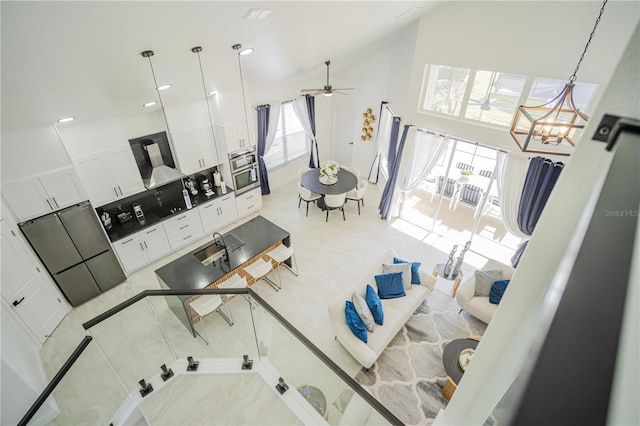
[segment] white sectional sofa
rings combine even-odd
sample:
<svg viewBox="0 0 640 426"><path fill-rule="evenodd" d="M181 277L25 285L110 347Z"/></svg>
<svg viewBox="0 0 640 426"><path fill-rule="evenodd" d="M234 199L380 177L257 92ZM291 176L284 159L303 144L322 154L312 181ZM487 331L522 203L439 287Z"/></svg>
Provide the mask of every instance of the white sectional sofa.
<svg viewBox="0 0 640 426"><path fill-rule="evenodd" d="M476 296L475 291L476 287L475 282L475 274L461 283L456 293L456 300L461 309L466 311L487 324L490 322L494 314L497 309L498 305L490 303L488 296ZM511 279L514 272L513 268L490 258L487 263L480 269L484 271L493 270L502 270L503 274L502 279Z"/></svg>
<svg viewBox="0 0 640 426"><path fill-rule="evenodd" d="M345 301L352 300L352 295L355 291L364 298L367 283L371 285L373 289L377 292L376 282L374 276L382 273L382 264L393 264L393 257L398 257L393 250L390 250L371 263L370 269L359 279L350 285L331 301L328 307L331 325L337 339L362 366L370 368L399 331L432 290L436 280L431 274L421 268L419 269L421 285L411 285L411 289L406 291L406 296L398 298L381 300L384 319L383 325L375 325L375 330L368 333L368 343L364 343L353 334L346 323L345 312ZM410 258L403 260L414 261Z"/></svg>

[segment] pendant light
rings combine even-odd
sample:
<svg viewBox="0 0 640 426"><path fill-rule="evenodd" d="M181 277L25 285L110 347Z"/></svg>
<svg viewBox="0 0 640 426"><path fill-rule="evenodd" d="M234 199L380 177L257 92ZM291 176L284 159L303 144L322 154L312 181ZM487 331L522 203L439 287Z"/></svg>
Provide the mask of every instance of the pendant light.
<svg viewBox="0 0 640 426"><path fill-rule="evenodd" d="M211 110L208 98L208 96L217 93L217 91L207 91L204 75L200 54L203 50L201 46L196 46L191 49L192 52L197 54L202 81L202 85L204 94L205 101L207 106L208 116L210 124L210 128L212 133L217 158L220 159L220 156L218 150L218 145L215 136Z"/></svg>
<svg viewBox="0 0 640 426"><path fill-rule="evenodd" d="M244 83L242 69L241 60L241 56L245 56L253 52L253 48L242 49L242 44L234 44L231 48L237 52L239 71L243 103L246 129L247 135L250 135L248 115L247 114L246 99Z"/></svg>
<svg viewBox="0 0 640 426"><path fill-rule="evenodd" d="M511 126L510 133L523 152L531 152L561 155L570 155L571 151L559 149L549 149L549 147L557 146L565 141L574 148L575 144L573 137L575 130L583 129L589 117L577 108L573 99L573 91L575 87L576 74L586 53L599 23L608 0L604 0L594 26L573 73L561 92L549 102L538 106L528 106L520 105L515 115Z"/></svg>

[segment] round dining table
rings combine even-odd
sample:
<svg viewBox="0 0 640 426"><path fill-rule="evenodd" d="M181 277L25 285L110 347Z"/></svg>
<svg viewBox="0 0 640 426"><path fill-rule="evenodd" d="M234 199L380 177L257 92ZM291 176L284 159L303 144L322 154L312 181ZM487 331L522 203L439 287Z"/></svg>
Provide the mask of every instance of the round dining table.
<svg viewBox="0 0 640 426"><path fill-rule="evenodd" d="M323 195L333 195L345 193L357 187L357 179L355 175L344 169L340 169L337 174L337 182L330 185L325 185L319 181L320 173L320 169L314 168L304 173L301 177L301 185L305 188L313 192Z"/></svg>

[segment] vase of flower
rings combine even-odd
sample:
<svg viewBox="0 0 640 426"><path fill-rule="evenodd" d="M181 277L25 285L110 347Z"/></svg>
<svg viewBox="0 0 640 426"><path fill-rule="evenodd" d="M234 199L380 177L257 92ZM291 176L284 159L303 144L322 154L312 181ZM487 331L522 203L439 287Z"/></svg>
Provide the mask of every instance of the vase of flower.
<svg viewBox="0 0 640 426"><path fill-rule="evenodd" d="M340 169L338 164L333 161L326 161L321 164L320 169L320 176L319 178L320 182L326 185L331 185L337 183L337 174Z"/></svg>

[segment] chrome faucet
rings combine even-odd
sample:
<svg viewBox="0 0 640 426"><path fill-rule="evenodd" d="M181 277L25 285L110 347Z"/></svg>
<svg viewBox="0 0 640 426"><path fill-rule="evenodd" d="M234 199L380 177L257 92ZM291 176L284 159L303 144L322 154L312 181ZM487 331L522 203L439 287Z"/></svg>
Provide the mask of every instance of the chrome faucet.
<svg viewBox="0 0 640 426"><path fill-rule="evenodd" d="M225 262L229 263L229 254L227 248L227 246L224 240L224 237L218 232L214 232L213 237L215 246L219 248L224 248L225 254L223 258ZM221 243L218 239L218 236L221 241Z"/></svg>

